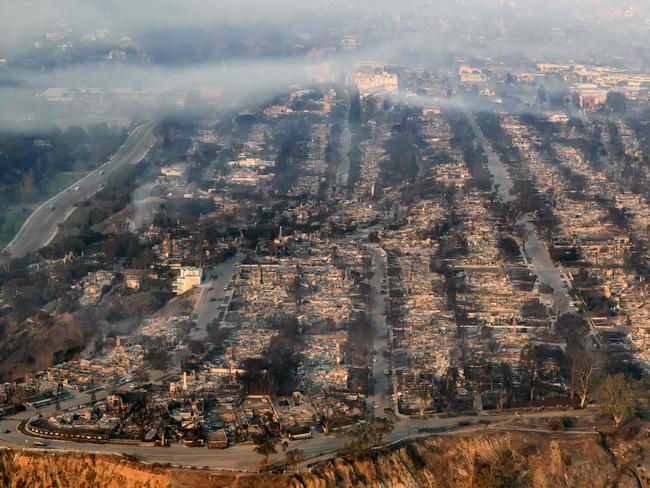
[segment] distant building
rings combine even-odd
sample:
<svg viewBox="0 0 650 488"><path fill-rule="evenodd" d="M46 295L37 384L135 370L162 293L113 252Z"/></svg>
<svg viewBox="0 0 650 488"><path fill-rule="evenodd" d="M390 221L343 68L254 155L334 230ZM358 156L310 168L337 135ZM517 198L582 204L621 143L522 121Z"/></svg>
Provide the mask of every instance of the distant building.
<svg viewBox="0 0 650 488"><path fill-rule="evenodd" d="M178 295L182 294L200 285L202 280L202 269L193 267L181 267L178 275L173 284L173 292Z"/></svg>
<svg viewBox="0 0 650 488"><path fill-rule="evenodd" d="M557 113L550 113L548 116L548 120L550 123L554 123L558 124L567 123L569 119L568 115L565 113L559 112L555 112Z"/></svg>
<svg viewBox="0 0 650 488"><path fill-rule="evenodd" d="M570 65L557 64L553 63L537 63L537 69L542 73L548 74L546 73L554 74L561 73L567 71L571 69Z"/></svg>
<svg viewBox="0 0 650 488"><path fill-rule="evenodd" d="M464 65L459 67L458 72L459 79L461 84L482 84L487 82L487 76L483 73L481 69Z"/></svg>
<svg viewBox="0 0 650 488"><path fill-rule="evenodd" d="M356 72L347 76L347 84L356 86L362 96L366 96L375 94L392 93L397 93L399 90L398 74L386 72L382 66L367 66Z"/></svg>

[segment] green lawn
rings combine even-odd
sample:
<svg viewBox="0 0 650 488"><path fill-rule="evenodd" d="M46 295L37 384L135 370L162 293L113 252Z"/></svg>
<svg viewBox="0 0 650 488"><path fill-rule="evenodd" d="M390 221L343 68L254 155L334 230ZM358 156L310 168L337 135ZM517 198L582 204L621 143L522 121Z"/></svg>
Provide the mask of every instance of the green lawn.
<svg viewBox="0 0 650 488"><path fill-rule="evenodd" d="M43 201L48 199L70 186L76 181L80 179L88 173L84 172L61 172L54 176L54 177L48 184L44 197Z"/></svg>
<svg viewBox="0 0 650 488"><path fill-rule="evenodd" d="M17 232L32 212L39 205L35 204L26 204L22 205L16 205L8 207L5 213L5 219L0 228L0 246L4 247L6 245L11 241Z"/></svg>
<svg viewBox="0 0 650 488"><path fill-rule="evenodd" d="M39 202L27 204L20 204L9 206L5 212L5 219L0 226L0 247L3 247L9 243L32 212L42 203L71 185L76 181L83 177L86 173L82 172L62 172L54 176L47 186L46 191Z"/></svg>

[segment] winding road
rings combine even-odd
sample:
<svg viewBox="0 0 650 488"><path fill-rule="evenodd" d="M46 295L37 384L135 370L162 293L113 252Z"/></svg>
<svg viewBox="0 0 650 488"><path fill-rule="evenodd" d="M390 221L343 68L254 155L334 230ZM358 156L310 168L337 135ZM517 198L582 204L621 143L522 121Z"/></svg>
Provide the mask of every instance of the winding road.
<svg viewBox="0 0 650 488"><path fill-rule="evenodd" d="M73 184L38 207L30 216L19 230L13 240L6 246L5 251L11 258L21 258L46 246L53 240L59 229L59 225L66 221L78 204L96 194L108 180L110 176L126 165L138 163L146 156L153 146L156 139L153 132L156 122L150 121L140 125L131 132L122 146L110 159L95 170Z"/></svg>
<svg viewBox="0 0 650 488"><path fill-rule="evenodd" d="M259 467L261 457L253 452L253 444L239 444L223 450L215 450L203 448L189 448L177 443L167 448L144 445L137 446L109 443L103 444L85 443L48 439L40 439L24 434L18 430L19 423L41 413L45 418L58 413L53 404L39 409L30 408L9 418L0 419L0 446L14 449L31 448L35 439L44 441L46 450L75 451L100 454L119 453L134 455L140 460L149 463L169 463L181 467L207 467L218 470L244 472L255 472ZM398 418L392 432L383 439L383 444L388 445L404 440L430 436L436 434L460 434L489 428L494 430L524 428L520 423L526 420L540 420L567 415L578 417L587 417L593 414L589 409L578 411L564 411L550 410L527 412L507 412L486 414L481 416L465 415L456 417L408 418ZM316 433L311 439L290 441L290 449L299 448L304 451L307 462L330 457L343 447L345 438L341 435ZM72 399L61 402L62 411L90 401L90 395L86 393L79 393ZM270 457L271 464L283 465L285 455L278 445L278 452ZM96 394L98 400L105 398L108 392L104 389ZM594 434L594 432L575 431L576 434Z"/></svg>

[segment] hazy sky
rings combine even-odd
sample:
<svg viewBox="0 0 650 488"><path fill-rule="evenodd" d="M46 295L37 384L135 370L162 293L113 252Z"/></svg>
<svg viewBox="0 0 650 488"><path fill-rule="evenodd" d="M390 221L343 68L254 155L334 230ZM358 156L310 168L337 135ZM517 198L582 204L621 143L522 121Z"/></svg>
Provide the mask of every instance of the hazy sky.
<svg viewBox="0 0 650 488"><path fill-rule="evenodd" d="M333 62L334 71L342 75L357 60L370 59L407 64L411 56L433 63L447 54L460 58L520 59L558 61L572 58L586 63L636 57L645 62L650 2L611 0L213 0L4 0L0 17L0 55L9 61L0 67L0 111L20 111L39 117L33 94L49 86L80 87L188 88L209 85L222 88L237 98L270 96L287 91L290 85L305 83L310 60L306 54L311 47L334 48L344 35L351 35L362 43L356 51L339 52ZM122 63L107 62L105 53L92 53L92 44L81 42L82 37L104 28L110 33L97 45L119 43L124 35L134 39L129 45L138 55ZM46 33L55 33L66 38L45 40ZM40 58L57 59L50 67ZM27 88L6 87L22 81Z"/></svg>
<svg viewBox="0 0 650 488"><path fill-rule="evenodd" d="M380 15L402 17L432 14L468 17L515 11L524 16L545 16L559 19L574 15L585 16L595 13L629 10L647 16L649 6L639 0L449 0L190 0L3 0L3 10L0 19L0 36L17 35L27 36L38 34L57 26L67 26L77 31L92 30L95 26L110 25L119 32L140 33L150 29L169 27L209 25L252 25L282 27L314 27L325 20L349 21L358 16L369 17Z"/></svg>

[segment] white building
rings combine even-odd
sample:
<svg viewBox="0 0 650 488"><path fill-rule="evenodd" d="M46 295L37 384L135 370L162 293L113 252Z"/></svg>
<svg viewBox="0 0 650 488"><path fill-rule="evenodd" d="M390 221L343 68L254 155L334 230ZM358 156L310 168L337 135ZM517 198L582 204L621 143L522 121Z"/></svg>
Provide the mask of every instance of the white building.
<svg viewBox="0 0 650 488"><path fill-rule="evenodd" d="M399 82L397 73L390 73L384 70L383 66L365 66L358 72L349 74L347 78L348 85L356 86L362 96L390 93L397 93L399 90Z"/></svg>
<svg viewBox="0 0 650 488"><path fill-rule="evenodd" d="M181 267L178 275L173 284L173 292L178 295L182 294L200 285L202 280L202 269L193 267Z"/></svg>
<svg viewBox="0 0 650 488"><path fill-rule="evenodd" d="M465 85L470 84L482 84L487 82L487 77L480 68L476 68L469 66L463 65L459 67L458 72L460 83Z"/></svg>

